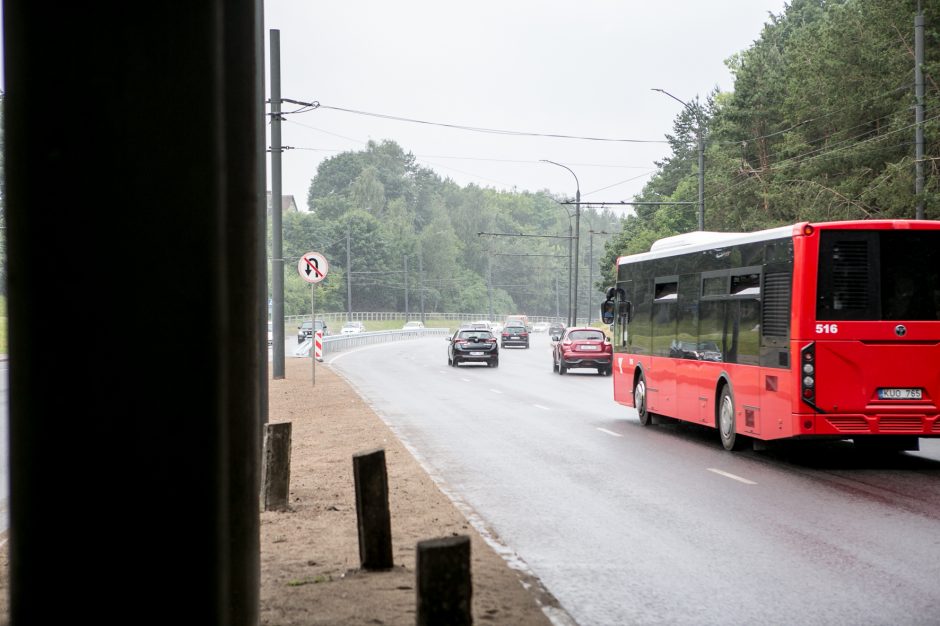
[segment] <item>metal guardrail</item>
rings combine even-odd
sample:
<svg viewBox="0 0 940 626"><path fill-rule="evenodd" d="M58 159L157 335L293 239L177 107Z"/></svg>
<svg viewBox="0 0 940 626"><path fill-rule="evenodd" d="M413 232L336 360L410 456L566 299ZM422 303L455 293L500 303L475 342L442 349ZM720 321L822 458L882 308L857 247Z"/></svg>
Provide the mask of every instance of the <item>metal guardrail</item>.
<svg viewBox="0 0 940 626"><path fill-rule="evenodd" d="M451 332L446 328L425 328L425 329L364 332L346 335L331 335L322 338L322 353L324 358L328 355L363 346L398 341L418 339L431 336L448 336ZM309 339L297 346L293 353L297 357L309 357L313 342Z"/></svg>

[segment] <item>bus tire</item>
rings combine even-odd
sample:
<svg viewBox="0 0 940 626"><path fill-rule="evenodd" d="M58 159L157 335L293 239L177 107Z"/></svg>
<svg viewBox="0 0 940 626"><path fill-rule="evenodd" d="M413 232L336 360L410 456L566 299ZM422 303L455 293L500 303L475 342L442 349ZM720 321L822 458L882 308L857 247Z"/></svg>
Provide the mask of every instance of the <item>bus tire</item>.
<svg viewBox="0 0 940 626"><path fill-rule="evenodd" d="M634 406L637 412L639 420L642 425L647 426L652 423L652 416L648 409L647 402L647 389L644 375L641 373L635 385L633 393L634 399Z"/></svg>
<svg viewBox="0 0 940 626"><path fill-rule="evenodd" d="M719 396L719 400L717 410L717 425L721 441L724 448L729 451L736 451L744 448L746 441L745 437L737 435L736 431L734 397L729 385L723 385Z"/></svg>

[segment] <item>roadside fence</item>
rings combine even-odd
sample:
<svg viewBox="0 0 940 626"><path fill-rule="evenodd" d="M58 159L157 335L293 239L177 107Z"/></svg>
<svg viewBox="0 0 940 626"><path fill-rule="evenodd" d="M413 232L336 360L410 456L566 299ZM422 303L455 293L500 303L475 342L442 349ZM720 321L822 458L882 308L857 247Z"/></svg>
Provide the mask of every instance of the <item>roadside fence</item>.
<svg viewBox="0 0 940 626"><path fill-rule="evenodd" d="M322 354L324 358L328 355L363 346L397 341L412 340L428 337L444 337L450 334L449 328L425 328L424 329L365 332L346 335L331 335L322 337ZM295 357L310 357L313 341L308 339L296 347L293 353Z"/></svg>

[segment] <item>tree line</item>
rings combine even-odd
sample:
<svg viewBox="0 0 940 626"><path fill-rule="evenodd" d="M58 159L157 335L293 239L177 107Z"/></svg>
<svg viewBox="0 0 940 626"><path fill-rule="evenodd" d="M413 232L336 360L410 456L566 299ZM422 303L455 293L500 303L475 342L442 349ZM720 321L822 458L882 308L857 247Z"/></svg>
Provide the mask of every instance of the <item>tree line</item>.
<svg viewBox="0 0 940 626"><path fill-rule="evenodd" d="M582 207L578 311L585 314L605 285L612 284L616 256L646 251L655 239L697 229L698 169L697 132L705 141L705 229L716 231L752 231L796 222L915 217L914 86L914 21L918 0L792 0L780 15L771 15L755 43L726 61L735 79L732 93L713 91L678 113L668 140L671 154L658 163L656 172L633 201L641 203L624 220L606 210ZM417 164L413 155L393 141L383 141L321 161L308 191L308 212L284 215L284 256L288 260L316 248L331 258L331 275L318 289L318 306L331 311L346 310L349 285L352 310L406 310L419 311L465 312L494 310L495 314L567 315L569 210L550 192L505 192L473 185L462 187ZM940 219L940 145L937 72L940 66L939 0L921 0L925 22L925 189L921 199L928 219ZM288 262L285 266L285 313L309 312L309 289ZM480 232L552 235L558 239L479 236ZM588 230L617 233L597 240L591 256Z"/></svg>

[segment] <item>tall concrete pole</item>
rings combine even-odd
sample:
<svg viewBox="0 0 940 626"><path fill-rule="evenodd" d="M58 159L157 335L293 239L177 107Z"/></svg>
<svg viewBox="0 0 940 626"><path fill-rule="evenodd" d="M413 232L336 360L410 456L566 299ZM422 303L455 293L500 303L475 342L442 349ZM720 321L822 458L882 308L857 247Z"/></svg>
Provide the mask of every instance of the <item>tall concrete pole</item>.
<svg viewBox="0 0 940 626"><path fill-rule="evenodd" d="M575 228L574 239L574 289L573 320L573 324L577 325L578 315L578 300L579 292L578 288L579 280L579 269L580 261L579 244L580 222L580 194L579 183L575 175L577 187L576 196Z"/></svg>
<svg viewBox="0 0 940 626"><path fill-rule="evenodd" d="M346 279L347 285L347 321L352 321L352 298L351 294L352 290L352 273L351 269L350 236L350 232L347 228L346 239L346 265L347 275Z"/></svg>
<svg viewBox="0 0 940 626"><path fill-rule="evenodd" d="M279 31L273 28L270 33L271 117L271 211L272 243L271 275L272 279L272 378L282 380L285 376L284 305L284 265L282 243L282 213L281 130L280 126L281 118Z"/></svg>

